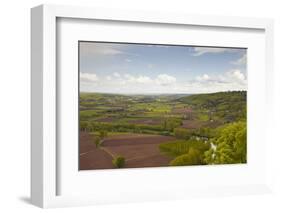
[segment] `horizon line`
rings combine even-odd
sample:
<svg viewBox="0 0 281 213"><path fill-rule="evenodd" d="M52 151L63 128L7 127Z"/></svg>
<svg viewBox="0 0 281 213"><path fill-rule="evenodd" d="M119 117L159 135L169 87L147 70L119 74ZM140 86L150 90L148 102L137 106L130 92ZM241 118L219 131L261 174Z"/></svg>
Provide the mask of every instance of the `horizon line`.
<svg viewBox="0 0 281 213"><path fill-rule="evenodd" d="M199 94L210 94L214 93L229 92L247 92L247 90L229 90L225 91L209 92L193 93L126 93L110 92L95 92L83 91L79 91L79 93L91 93L104 94L108 94L125 95L182 95Z"/></svg>

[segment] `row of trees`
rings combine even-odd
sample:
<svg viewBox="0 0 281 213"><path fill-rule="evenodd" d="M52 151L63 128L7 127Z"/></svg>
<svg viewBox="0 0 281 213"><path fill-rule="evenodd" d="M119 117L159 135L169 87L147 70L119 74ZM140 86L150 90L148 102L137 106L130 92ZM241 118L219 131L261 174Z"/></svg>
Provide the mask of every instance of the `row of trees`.
<svg viewBox="0 0 281 213"><path fill-rule="evenodd" d="M168 131L173 132L174 129L182 125L182 120L178 118L166 118L163 122L163 124L162 125L164 130Z"/></svg>
<svg viewBox="0 0 281 213"><path fill-rule="evenodd" d="M120 123L116 123L96 122L84 121L80 121L80 131L89 131L87 132L95 131L99 131L103 130L107 131L126 132L138 132L143 130L158 131L165 131L165 129L160 125L150 125L140 124Z"/></svg>
<svg viewBox="0 0 281 213"><path fill-rule="evenodd" d="M208 127L200 127L202 128L195 129L177 128L175 128L173 132L174 132L174 136L180 139L184 139L188 140L193 137L193 136L207 139L213 137L215 133L215 131Z"/></svg>
<svg viewBox="0 0 281 213"><path fill-rule="evenodd" d="M166 119L163 123L162 125L152 125L140 124L120 123L108 123L85 121L80 121L80 131L85 131L89 132L98 131L119 132L131 132L136 133L153 134L172 135L175 128L181 125L181 120L177 119Z"/></svg>
<svg viewBox="0 0 281 213"><path fill-rule="evenodd" d="M212 137L216 134L214 130L208 127L203 127L196 129L188 129L180 127L181 123L178 119L166 119L163 126L151 125L131 124L109 123L102 123L83 121L80 122L80 131L86 131L91 132L96 131L100 132L104 131L109 132L129 132L138 133L153 134L170 135L174 135L176 138L188 140L194 136L208 138Z"/></svg>

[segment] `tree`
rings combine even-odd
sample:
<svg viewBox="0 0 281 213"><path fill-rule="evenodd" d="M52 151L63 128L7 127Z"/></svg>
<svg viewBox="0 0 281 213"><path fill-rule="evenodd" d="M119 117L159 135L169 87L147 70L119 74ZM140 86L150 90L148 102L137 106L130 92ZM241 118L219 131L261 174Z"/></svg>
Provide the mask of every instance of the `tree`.
<svg viewBox="0 0 281 213"><path fill-rule="evenodd" d="M107 137L108 134L107 131L103 130L100 130L99 132L99 136L102 140L103 139L106 137Z"/></svg>
<svg viewBox="0 0 281 213"><path fill-rule="evenodd" d="M214 138L210 140L213 145L205 154L205 158L204 159L207 164L223 164L242 163L246 163L247 159L247 139L246 122L240 122L236 122L228 125L221 130L219 134Z"/></svg>
<svg viewBox="0 0 281 213"><path fill-rule="evenodd" d="M175 137L182 139L188 139L192 136L192 132L190 130L183 128L176 128L175 127L174 132Z"/></svg>
<svg viewBox="0 0 281 213"><path fill-rule="evenodd" d="M96 148L100 147L101 143L101 138L99 136L94 139L94 140L96 147Z"/></svg>
<svg viewBox="0 0 281 213"><path fill-rule="evenodd" d="M83 131L88 131L90 126L90 123L86 121L80 121L80 130Z"/></svg>
<svg viewBox="0 0 281 213"><path fill-rule="evenodd" d="M247 159L247 144L246 139L247 141L247 137L246 124L245 127L237 133L235 137L236 137L236 143L234 144L234 148L236 152L236 154L237 160L238 160L243 163L246 163Z"/></svg>
<svg viewBox="0 0 281 213"><path fill-rule="evenodd" d="M211 129L208 127L202 127L198 129L195 131L195 134L201 137L211 138L213 135Z"/></svg>
<svg viewBox="0 0 281 213"><path fill-rule="evenodd" d="M180 126L181 124L182 126L182 121L180 119L176 118L167 118L163 121L162 125L163 129L169 131L173 131L175 128Z"/></svg>
<svg viewBox="0 0 281 213"><path fill-rule="evenodd" d="M167 130L167 122L166 118L163 122L163 129L166 130Z"/></svg>
<svg viewBox="0 0 281 213"><path fill-rule="evenodd" d="M122 156L119 156L115 157L112 161L113 165L117 168L123 168L125 165L125 158Z"/></svg>

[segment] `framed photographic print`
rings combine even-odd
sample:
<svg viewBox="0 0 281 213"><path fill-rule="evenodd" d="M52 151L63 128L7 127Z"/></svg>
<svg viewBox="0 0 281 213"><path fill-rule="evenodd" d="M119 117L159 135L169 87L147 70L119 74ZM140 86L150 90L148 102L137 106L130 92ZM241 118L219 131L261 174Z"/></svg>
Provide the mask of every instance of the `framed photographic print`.
<svg viewBox="0 0 281 213"><path fill-rule="evenodd" d="M247 118L246 114L247 98L247 72L246 67L247 49L243 48L219 47L207 47L153 44L117 43L86 41L79 41L79 118L80 131L79 136L79 170L173 166L203 165L247 163Z"/></svg>
<svg viewBox="0 0 281 213"><path fill-rule="evenodd" d="M273 74L272 69L272 20L264 19L204 16L194 16L183 14L167 14L132 11L104 10L89 8L44 5L32 9L32 163L32 181L31 196L33 204L44 207L83 205L104 203L133 202L148 200L160 200L204 196L263 193L270 192L270 162L268 153L270 149L269 133L271 125L272 100L271 95Z"/></svg>

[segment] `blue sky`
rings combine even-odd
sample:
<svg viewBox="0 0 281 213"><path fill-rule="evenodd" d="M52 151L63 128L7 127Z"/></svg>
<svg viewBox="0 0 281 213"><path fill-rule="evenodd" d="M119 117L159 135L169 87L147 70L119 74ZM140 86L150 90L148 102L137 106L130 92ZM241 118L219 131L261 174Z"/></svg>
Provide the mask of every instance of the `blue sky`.
<svg viewBox="0 0 281 213"><path fill-rule="evenodd" d="M128 94L182 93L208 93L221 91L246 90L247 86L246 59L246 49L204 47L188 46L157 45L139 44L104 43L92 42L80 42L80 91L87 92L121 93Z"/></svg>

